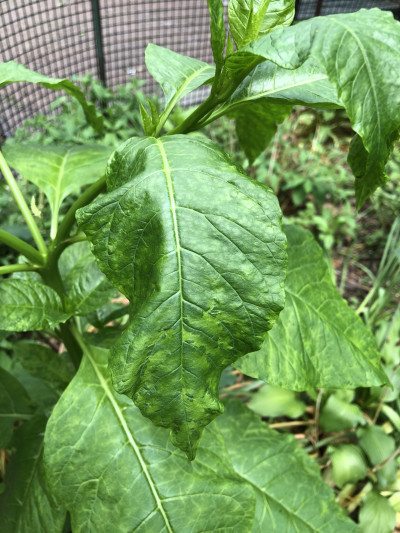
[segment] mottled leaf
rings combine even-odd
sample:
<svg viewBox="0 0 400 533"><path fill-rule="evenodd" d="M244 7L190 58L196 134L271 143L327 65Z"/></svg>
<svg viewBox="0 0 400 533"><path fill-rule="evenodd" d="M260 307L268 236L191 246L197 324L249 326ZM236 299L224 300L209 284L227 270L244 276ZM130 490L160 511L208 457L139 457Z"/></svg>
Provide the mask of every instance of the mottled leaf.
<svg viewBox="0 0 400 533"><path fill-rule="evenodd" d="M43 438L47 419L43 416L37 416L31 420L23 424L17 431L14 438L13 446L16 450L13 454L11 460L7 466L7 471L5 480L6 490L0 497L1 533L62 533L66 515L66 511L57 502L47 483L43 462Z"/></svg>
<svg viewBox="0 0 400 533"><path fill-rule="evenodd" d="M217 71L221 69L223 62L223 57L225 45L226 35L224 19L224 12L222 0L207 0L211 19L210 24L211 40L211 44L214 60L217 67Z"/></svg>
<svg viewBox="0 0 400 533"><path fill-rule="evenodd" d="M87 351L78 372L52 413L45 435L45 455L48 477L55 494L64 504L71 514L72 532L79 533L93 531L97 533L156 532L203 532L221 530L228 532L250 531L254 512L253 489L236 477L226 458L223 439L216 428L207 431L196 461L190 464L186 457L168 442L168 432L155 426L141 415L139 411L127 397L115 393L108 378L107 365L107 351L91 347Z"/></svg>
<svg viewBox="0 0 400 533"><path fill-rule="evenodd" d="M69 146L55 145L42 146L38 145L10 145L3 148L7 162L20 173L23 178L33 183L45 193L51 207L52 215L51 237L54 238L57 230L58 214L59 209L64 199L73 192L78 192L83 186L93 183L104 175L107 161L114 148L98 145Z"/></svg>
<svg viewBox="0 0 400 533"><path fill-rule="evenodd" d="M280 209L271 190L249 179L239 167L211 141L179 136L169 136L162 139L131 139L116 151L107 171L108 194L78 212L78 222L87 235L102 270L133 304L130 324L111 354L111 370L115 389L132 397L143 413L159 425L172 428L172 440L193 458L203 427L223 410L218 397L218 384L222 370L238 357L260 345L267 331L275 321L283 304L283 283L285 272L285 239L280 227Z"/></svg>
<svg viewBox="0 0 400 533"><path fill-rule="evenodd" d="M30 418L32 411L32 407L31 402L24 388L17 379L0 366L0 449L7 447L11 439L13 432L13 428L15 421Z"/></svg>
<svg viewBox="0 0 400 533"><path fill-rule="evenodd" d="M286 282L286 305L273 329L267 336L261 349L240 359L234 366L249 375L292 390L305 390L312 387L347 388L365 387L387 383L387 378L381 367L380 356L374 337L355 312L351 309L332 283L328 267L324 260L322 251L310 232L297 226L285 226L285 231L288 238L288 253L289 261Z"/></svg>
<svg viewBox="0 0 400 533"><path fill-rule="evenodd" d="M271 0L259 32L259 37L279 28L288 26L292 23L295 13L295 0Z"/></svg>
<svg viewBox="0 0 400 533"><path fill-rule="evenodd" d="M230 0L228 6L228 12L229 24L231 32L237 47L239 49L257 39L267 11L267 9L270 3L270 0Z"/></svg>
<svg viewBox="0 0 400 533"><path fill-rule="evenodd" d="M26 82L39 84L46 88L56 90L65 90L68 94L76 99L82 107L87 120L100 135L103 131L103 117L97 113L94 105L86 101L84 94L81 90L68 79L63 79L51 78L39 73L33 71L20 64L13 61L0 63L0 88L8 84L18 82Z"/></svg>
<svg viewBox="0 0 400 533"><path fill-rule="evenodd" d="M174 532L189 531L193 533L221 531L234 533L238 531L255 532L267 531L347 533L355 531L355 526L335 503L332 492L321 480L318 467L298 446L292 436L275 433L239 403L229 404L226 413L206 428L196 459L191 463L168 442L168 432L161 428L156 428L144 418L129 399L114 392L107 377L105 351L88 347L79 370L54 410L46 430L45 441L45 463L51 486L71 514L72 530L76 533L89 531L124 533L128 531L143 532Z"/></svg>
<svg viewBox="0 0 400 533"><path fill-rule="evenodd" d="M70 314L64 312L61 301L58 295L54 290L47 286L37 282L18 279L5 279L0 282L0 322L2 330L11 331L26 331L41 330L49 327L53 329L59 322L64 322L69 318Z"/></svg>
<svg viewBox="0 0 400 533"><path fill-rule="evenodd" d="M64 285L67 302L66 304L67 308L71 313L84 316L100 308L109 301L113 297L117 296L117 292L98 267L95 258L91 252L88 242L80 242L68 247L63 253L60 258L59 266Z"/></svg>

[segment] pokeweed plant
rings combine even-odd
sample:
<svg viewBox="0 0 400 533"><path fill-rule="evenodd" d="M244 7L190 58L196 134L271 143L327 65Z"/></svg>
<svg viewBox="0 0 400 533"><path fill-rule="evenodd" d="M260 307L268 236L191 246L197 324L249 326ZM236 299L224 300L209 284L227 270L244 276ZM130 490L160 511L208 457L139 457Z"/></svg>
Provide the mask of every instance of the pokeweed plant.
<svg viewBox="0 0 400 533"><path fill-rule="evenodd" d="M321 250L308 231L296 226L281 226L281 211L273 191L249 178L228 154L197 131L224 114L235 120L238 139L251 162L265 148L278 126L297 104L319 108L345 108L356 133L349 150L358 209L386 179L385 166L400 127L400 27L390 14L376 9L312 19L293 25L294 0L229 0L227 30L221 0L209 0L214 66L151 44L146 49L146 65L165 93L165 108L160 114L152 103L140 107L145 136L131 138L114 151L100 145L64 146L10 145L0 156L2 173L31 231L35 247L1 229L0 241L22 254L18 264L1 266L0 273L10 275L0 283L1 329L5 332L38 331L26 337L4 333L2 338L14 356L0 355L0 415L2 447L13 451L0 504L4 531L62 532L68 512L72 531L182 531L355 531L355 525L334 502L333 494L320 478L319 469L291 437L273 431L241 403L230 402L224 407L217 392L222 369L232 364L249 375L292 390L368 387L388 384L373 335L335 290ZM53 80L12 62L0 65L0 85L24 80L67 91L81 102L89 121L101 132L102 118L84 100L80 91L68 80ZM44 191L52 211L50 235L42 235L8 165ZM205 84L212 86L208 98L171 131L164 131L171 111L182 97ZM67 195L87 185L60 222L59 209ZM129 306L118 304L116 288L131 302Z"/></svg>

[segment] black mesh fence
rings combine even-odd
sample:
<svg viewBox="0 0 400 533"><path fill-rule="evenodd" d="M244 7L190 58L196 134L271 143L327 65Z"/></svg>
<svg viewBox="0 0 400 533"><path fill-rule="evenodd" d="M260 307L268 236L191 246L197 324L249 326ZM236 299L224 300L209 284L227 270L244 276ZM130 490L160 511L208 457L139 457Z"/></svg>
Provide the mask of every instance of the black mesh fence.
<svg viewBox="0 0 400 533"><path fill-rule="evenodd" d="M211 61L212 57L209 42L209 14L206 0L0 0L0 62L14 60L24 64L32 69L54 77L82 76L90 72L99 77L110 87L127 83L132 76L147 80L146 91L152 92L154 85L145 69L144 54L146 45L151 42L205 61ZM2 88L0 95L0 134L9 135L27 118L37 113L45 113L55 96L53 92L29 84L15 84ZM400 14L400 0L296 0L296 17L300 20L322 14L356 11L362 7L378 7L393 11L398 18Z"/></svg>

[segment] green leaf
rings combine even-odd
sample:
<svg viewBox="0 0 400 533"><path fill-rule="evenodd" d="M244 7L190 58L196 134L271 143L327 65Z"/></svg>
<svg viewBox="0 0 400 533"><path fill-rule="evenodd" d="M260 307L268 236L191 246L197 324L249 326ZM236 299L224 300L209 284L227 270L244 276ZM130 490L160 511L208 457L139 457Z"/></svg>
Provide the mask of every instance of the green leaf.
<svg viewBox="0 0 400 533"><path fill-rule="evenodd" d="M266 99L262 99L248 104L242 105L227 115L236 120L236 131L240 145L246 154L250 165L263 152L275 134L277 129L277 125L283 122L290 114L292 110L292 105L276 104L271 103Z"/></svg>
<svg viewBox="0 0 400 533"><path fill-rule="evenodd" d="M43 463L43 437L46 424L46 417L38 416L25 423L16 432L13 445L16 449L7 468L5 492L0 496L0 514L2 518L2 524L1 529L2 533L62 533L66 515L66 511L57 502L47 483Z"/></svg>
<svg viewBox="0 0 400 533"><path fill-rule="evenodd" d="M176 104L181 98L203 85L209 82L215 76L215 67L206 63L193 58L181 55L166 48L161 47L154 44L149 44L146 49L145 56L146 65L150 73L161 86L165 95L165 109L161 116L160 123L158 126L158 132Z"/></svg>
<svg viewBox="0 0 400 533"><path fill-rule="evenodd" d="M295 0L271 0L268 6L268 8L259 32L259 37L260 37L272 31L282 27L290 26L294 18L295 12Z"/></svg>
<svg viewBox="0 0 400 533"><path fill-rule="evenodd" d="M58 212L63 201L67 196L80 190L83 186L93 183L104 175L106 164L114 148L98 145L68 146L58 145L54 146L26 145L9 145L3 149L8 163L21 174L23 178L33 183L44 192L49 202L52 213L52 220L51 237L54 238L56 233L58 220Z"/></svg>
<svg viewBox="0 0 400 533"><path fill-rule="evenodd" d="M72 378L74 373L72 365L58 353L46 346L34 341L21 341L13 344L13 355L19 362L26 372L33 376L44 380L54 385L64 388Z"/></svg>
<svg viewBox="0 0 400 533"><path fill-rule="evenodd" d="M31 402L24 388L17 379L0 366L0 449L7 447L12 437L14 422L18 420L22 420L30 417L32 413L32 407Z"/></svg>
<svg viewBox="0 0 400 533"><path fill-rule="evenodd" d="M168 136L161 139L131 139L116 151L107 171L108 194L78 212L78 222L87 235L101 270L133 304L129 327L112 351L110 365L115 389L133 398L144 414L156 424L171 428L173 442L193 457L203 428L223 410L218 397L218 384L222 370L240 356L260 345L267 330L271 328L283 305L283 284L286 264L285 239L280 227L280 209L272 191L250 179L234 162L211 141L183 136Z"/></svg>
<svg viewBox="0 0 400 533"><path fill-rule="evenodd" d="M392 455L395 450L396 446L394 438L386 434L382 427L373 425L370 425L364 428L360 428L357 432L360 446L367 456L372 465L374 466L378 465L386 460ZM376 473L377 478L380 485L385 490L389 484L395 482L397 470L397 465L394 458L379 469Z"/></svg>
<svg viewBox="0 0 400 533"><path fill-rule="evenodd" d="M264 385L261 389L252 395L248 405L249 408L256 413L264 417L274 417L287 416L291 418L297 418L305 412L306 406L303 402L298 400L295 392L286 390L281 388L270 385Z"/></svg>
<svg viewBox="0 0 400 533"><path fill-rule="evenodd" d="M366 387L389 382L381 367L380 358L375 339L370 331L342 297L332 283L331 276L322 251L310 232L297 226L284 226L288 241L288 271L286 281L286 305L273 329L268 334L262 347L258 352L247 355L235 363L235 367L248 375L291 390L306 390L313 387L336 388L347 388Z"/></svg>
<svg viewBox="0 0 400 533"><path fill-rule="evenodd" d="M78 372L52 413L45 435L45 460L48 477L55 494L71 513L72 531L78 533L87 531L124 533L128 531L204 532L208 531L245 532L272 531L346 533L355 531L355 526L334 502L332 491L322 482L317 465L300 449L292 437L272 431L245 407L237 403L228 404L226 414L207 427L196 459L191 463L168 442L168 434L163 428L156 428L142 416L129 399L114 392L107 378L107 355L104 350L88 347Z"/></svg>
<svg viewBox="0 0 400 533"><path fill-rule="evenodd" d="M365 458L360 448L353 444L344 444L337 447L331 457L333 478L337 487L342 488L347 483L354 483L365 478L367 474L367 466Z"/></svg>
<svg viewBox="0 0 400 533"><path fill-rule="evenodd" d="M91 347L87 350L78 372L52 413L45 435L45 456L48 478L56 496L63 502L71 514L72 532L79 533L88 531L122 533L129 531L167 532L228 530L247 531L251 528L254 510L253 490L236 477L226 458L224 442L216 428L207 431L204 437L204 445L199 452L197 461L191 463L168 442L168 432L154 426L140 415L139 411L127 397L116 394L108 380L107 363L107 351Z"/></svg>
<svg viewBox="0 0 400 533"><path fill-rule="evenodd" d="M265 17L270 0L230 0L228 6L228 15L230 28L237 47L239 49L257 39Z"/></svg>
<svg viewBox="0 0 400 533"><path fill-rule="evenodd" d="M88 242L80 242L68 247L63 253L60 258L59 266L64 285L67 300L66 304L67 310L76 315L86 315L98 309L108 302L112 298L116 296L117 292L98 267L95 258L91 252Z"/></svg>
<svg viewBox="0 0 400 533"><path fill-rule="evenodd" d="M321 412L319 423L322 429L326 432L335 432L352 428L360 424L365 424L365 420L361 408L356 404L350 403L351 400L347 401L341 397L340 392L330 395Z"/></svg>
<svg viewBox="0 0 400 533"><path fill-rule="evenodd" d="M0 282L0 322L2 330L11 331L27 331L40 330L54 327L61 322L64 322L71 316L63 311L61 300L58 295L54 290L47 286L37 282L17 279L5 279Z"/></svg>
<svg viewBox="0 0 400 533"><path fill-rule="evenodd" d="M42 74L30 70L23 65L12 61L0 63L0 88L8 84L16 82L26 82L39 84L46 88L54 90L65 90L68 94L76 99L82 107L85 114L86 119L100 135L103 133L103 117L97 113L94 105L86 101L84 93L68 79L64 79L50 78Z"/></svg>
<svg viewBox="0 0 400 533"><path fill-rule="evenodd" d="M210 22L211 44L214 60L219 71L222 67L224 59L223 55L225 46L226 37L226 33L224 19L224 12L222 0L207 0L211 20Z"/></svg>
<svg viewBox="0 0 400 533"><path fill-rule="evenodd" d="M387 498L375 492L370 492L367 496L359 514L359 529L360 533L391 533L394 531L396 524L396 513L390 504Z"/></svg>
<svg viewBox="0 0 400 533"><path fill-rule="evenodd" d="M380 186L387 181L385 165L400 130L400 78L397 74L400 70L400 23L394 20L392 13L371 9L355 13L317 17L271 33L254 42L229 58L235 71L231 74L236 80L245 68L246 58L248 65L254 65L259 55L285 68L296 68L306 59L312 57L320 64L321 68L337 91L340 100L343 104L358 136L352 144L349 161L355 172L357 208L360 208L367 198Z"/></svg>

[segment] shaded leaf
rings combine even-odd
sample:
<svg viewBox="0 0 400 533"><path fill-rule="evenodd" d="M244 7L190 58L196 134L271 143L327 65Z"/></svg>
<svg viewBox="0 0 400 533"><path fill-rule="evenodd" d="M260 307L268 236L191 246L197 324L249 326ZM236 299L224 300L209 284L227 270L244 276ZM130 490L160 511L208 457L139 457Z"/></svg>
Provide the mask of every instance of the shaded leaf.
<svg viewBox="0 0 400 533"><path fill-rule="evenodd" d="M67 308L71 313L84 316L100 308L118 293L98 267L95 258L91 252L88 242L80 242L68 247L60 257L59 266L63 281L67 300Z"/></svg>
<svg viewBox="0 0 400 533"><path fill-rule="evenodd" d="M2 330L13 331L29 331L46 329L55 327L58 323L65 321L71 316L63 311L61 300L58 295L54 290L47 286L37 282L18 279L5 279L0 282L0 322Z"/></svg>
<svg viewBox="0 0 400 533"><path fill-rule="evenodd" d="M104 175L107 161L114 148L98 145L69 146L57 145L51 145L45 146L25 145L10 145L3 148L8 163L19 172L22 177L33 183L45 193L50 205L52 213L52 222L51 237L54 238L56 233L59 209L64 199L73 192L78 192L83 186L93 183Z"/></svg>
<svg viewBox="0 0 400 533"><path fill-rule="evenodd" d="M16 82L26 82L39 84L46 88L56 90L65 90L68 94L76 99L81 105L87 120L99 134L103 134L103 117L99 114L97 114L94 104L87 102L82 91L68 79L64 79L50 78L42 74L33 71L20 64L13 61L0 63L0 88L8 84Z"/></svg>
<svg viewBox="0 0 400 533"><path fill-rule="evenodd" d="M367 427L361 428L356 432L359 440L359 444L367 456L372 465L374 466L378 465L388 459L393 453L396 447L394 438L386 434L382 427L373 425L368 425ZM377 478L380 485L383 489L387 488L388 484L392 483L396 480L397 465L394 458L379 469L376 473Z"/></svg>
<svg viewBox="0 0 400 533"><path fill-rule="evenodd" d="M78 222L87 235L102 270L133 304L130 324L111 354L110 365L115 389L133 398L144 414L156 424L171 428L173 442L193 457L203 427L223 410L218 397L218 384L222 370L239 356L260 345L266 332L274 323L283 304L283 285L286 257L284 236L280 228L280 209L272 191L248 178L240 168L212 142L183 136L169 136L162 139L131 139L116 151L107 171L108 194L78 212Z"/></svg>
<svg viewBox="0 0 400 533"><path fill-rule="evenodd" d="M355 312L351 309L332 283L331 276L321 249L309 231L296 226L284 226L288 241L288 271L286 281L286 305L273 329L268 334L262 347L258 352L247 355L233 365L248 375L291 390L306 390L313 387L336 388L351 388L379 385L389 382L380 364L380 356L375 339L370 331Z"/></svg>
<svg viewBox="0 0 400 533"><path fill-rule="evenodd" d="M2 533L62 533L65 520L66 512L57 502L47 483L43 463L43 439L47 418L43 416L38 416L25 423L16 432L13 445L16 449L7 468L5 492L0 496L0 513L2 517L2 524L1 529Z"/></svg>
<svg viewBox="0 0 400 533"><path fill-rule="evenodd" d="M168 442L168 434L163 428L156 428L142 416L129 399L114 392L107 378L107 355L105 351L88 347L78 372L53 412L45 434L45 461L51 486L70 512L74 533L86 532L90 527L97 532L156 531L178 532L239 531L336 532L354 532L355 525L334 502L332 491L322 482L317 465L300 449L292 436L275 433L239 403L229 404L225 415L206 428L196 459L191 463ZM132 499L132 493L141 496ZM293 490L294 485L302 490Z"/></svg>
<svg viewBox="0 0 400 533"><path fill-rule="evenodd" d="M296 418L300 416L305 412L306 406L303 402L298 400L295 392L286 390L281 388L270 385L264 385L262 388L252 395L248 405L249 408L256 413L264 417L274 417L287 416L291 418Z"/></svg>
<svg viewBox="0 0 400 533"><path fill-rule="evenodd" d="M396 525L396 513L390 504L387 498L375 492L370 492L367 496L364 503L361 508L359 516L359 529L360 533L392 533Z"/></svg>
<svg viewBox="0 0 400 533"><path fill-rule="evenodd" d="M335 450L331 456L333 478L336 485L341 488L347 483L354 483L365 478L367 474L367 466L365 457L360 448L353 444L342 444L335 448Z"/></svg>
<svg viewBox="0 0 400 533"><path fill-rule="evenodd" d="M7 371L0 366L0 449L7 447L13 434L14 421L30 418L32 412L32 405L26 391L19 381Z"/></svg>
<svg viewBox="0 0 400 533"><path fill-rule="evenodd" d="M339 393L335 394L331 394L325 404L321 412L319 423L322 429L326 432L335 432L352 428L360 424L365 424L365 420L361 408L357 405L343 399Z"/></svg>

